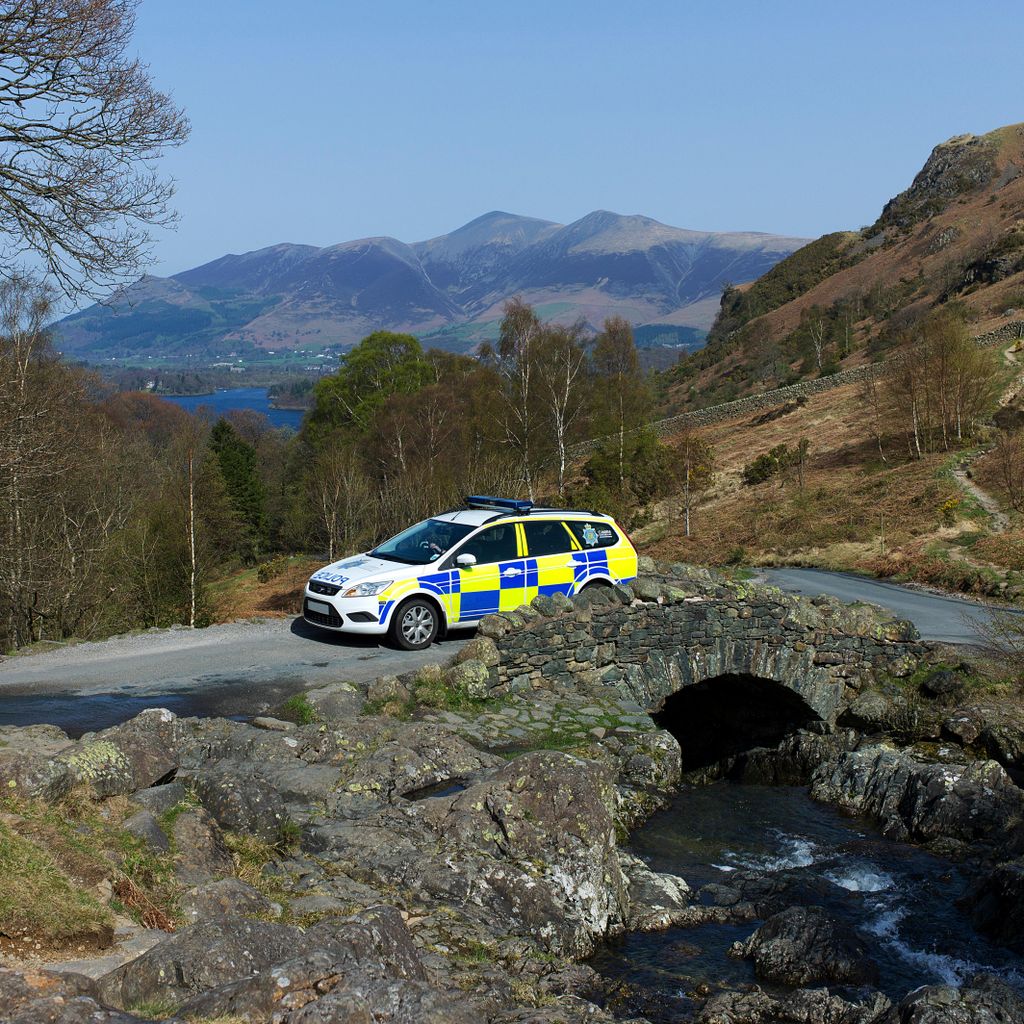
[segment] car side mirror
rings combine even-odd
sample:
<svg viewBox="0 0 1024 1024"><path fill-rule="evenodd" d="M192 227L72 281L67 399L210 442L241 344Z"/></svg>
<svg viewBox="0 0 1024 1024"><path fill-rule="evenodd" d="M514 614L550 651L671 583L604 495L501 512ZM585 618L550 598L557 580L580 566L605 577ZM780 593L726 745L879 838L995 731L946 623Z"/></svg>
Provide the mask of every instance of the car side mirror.
<svg viewBox="0 0 1024 1024"><path fill-rule="evenodd" d="M458 566L465 568L469 568L475 565L477 562L476 556L471 553L464 553L457 556L456 562Z"/></svg>

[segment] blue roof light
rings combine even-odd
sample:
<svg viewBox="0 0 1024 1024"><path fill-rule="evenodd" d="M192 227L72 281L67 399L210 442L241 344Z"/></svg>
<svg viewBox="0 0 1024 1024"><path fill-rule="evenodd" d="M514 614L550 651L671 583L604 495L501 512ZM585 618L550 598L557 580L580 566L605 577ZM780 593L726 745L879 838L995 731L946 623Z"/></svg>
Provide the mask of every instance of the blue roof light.
<svg viewBox="0 0 1024 1024"><path fill-rule="evenodd" d="M533 501L476 495L466 497L466 506L473 508L491 508L506 509L517 512L527 512L534 507Z"/></svg>

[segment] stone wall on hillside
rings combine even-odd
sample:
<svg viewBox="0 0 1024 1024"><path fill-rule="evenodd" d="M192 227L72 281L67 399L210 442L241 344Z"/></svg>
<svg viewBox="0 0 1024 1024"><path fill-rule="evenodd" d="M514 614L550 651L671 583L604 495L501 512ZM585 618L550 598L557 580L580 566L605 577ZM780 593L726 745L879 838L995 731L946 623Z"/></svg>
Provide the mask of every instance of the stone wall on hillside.
<svg viewBox="0 0 1024 1024"><path fill-rule="evenodd" d="M763 411L876 376L884 365L882 361L854 367L828 376L807 380L698 410L685 412L653 423L652 427L660 438L670 437L686 426L702 427L751 413ZM975 338L979 346L987 347L1018 339L1024 339L1024 321L1013 321ZM574 447L574 456L583 457L595 449L600 439L594 439Z"/></svg>
<svg viewBox="0 0 1024 1024"><path fill-rule="evenodd" d="M465 650L466 661L475 657L475 646L488 645L486 692L496 695L510 691L571 688L581 675L593 682L624 686L648 712L660 710L666 698L687 686L722 676L751 676L776 682L796 693L818 719L832 725L843 704L870 679L884 673L899 676L912 672L928 648L920 642L912 624L886 620L876 608L846 606L826 598L811 600L786 595L774 588L732 584L710 572L680 567L676 571L643 575L631 587L593 588L575 599L539 597L528 610L484 618L480 627L480 639ZM484 663L475 667L482 677Z"/></svg>

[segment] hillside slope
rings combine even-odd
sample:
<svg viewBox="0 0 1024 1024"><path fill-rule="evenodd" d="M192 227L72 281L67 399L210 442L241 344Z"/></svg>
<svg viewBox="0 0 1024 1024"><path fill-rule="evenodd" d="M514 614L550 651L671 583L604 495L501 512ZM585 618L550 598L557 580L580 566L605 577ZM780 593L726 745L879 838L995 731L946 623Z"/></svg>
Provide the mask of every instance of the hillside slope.
<svg viewBox="0 0 1024 1024"><path fill-rule="evenodd" d="M995 328L1024 306L1024 126L1007 126L983 136L960 135L936 147L910 186L887 204L875 223L862 231L828 234L797 251L749 286L726 290L706 348L684 360L666 379L669 408L709 404L880 357L921 316L941 305L958 304L978 333Z"/></svg>
<svg viewBox="0 0 1024 1024"><path fill-rule="evenodd" d="M492 211L447 235L410 245L388 237L367 238L327 247L282 244L242 255L229 255L168 278L146 277L104 305L95 305L66 318L56 327L60 349L83 358L125 358L149 354L203 356L231 352L348 347L375 329L410 331L448 348L463 349L495 336L503 302L520 294L546 317L569 323L581 316L596 329L607 315L622 315L638 326L653 325L671 341L699 341L710 326L724 282L753 280L800 246L804 240L766 234L697 232L671 227L648 218L597 211L567 225Z"/></svg>
<svg viewBox="0 0 1024 1024"><path fill-rule="evenodd" d="M850 383L804 399L753 412L739 405L734 414L701 429L701 437L714 448L714 482L693 513L693 536L685 538L681 521L682 495L675 495L646 510L647 523L631 531L642 552L661 558L715 565L803 565L903 578L952 590L1024 602L1024 515L1014 510L1002 487L998 466L992 461L990 431L986 430L967 447L934 451L914 460L898 437L886 435L883 459L859 384ZM779 444L792 446L805 437L810 446L802 487L795 469L755 484L744 480L744 468ZM997 382L1004 404L1021 423L1021 347L1024 342L1008 342L997 346ZM679 435L665 437L670 446L682 444L686 431L681 426Z"/></svg>

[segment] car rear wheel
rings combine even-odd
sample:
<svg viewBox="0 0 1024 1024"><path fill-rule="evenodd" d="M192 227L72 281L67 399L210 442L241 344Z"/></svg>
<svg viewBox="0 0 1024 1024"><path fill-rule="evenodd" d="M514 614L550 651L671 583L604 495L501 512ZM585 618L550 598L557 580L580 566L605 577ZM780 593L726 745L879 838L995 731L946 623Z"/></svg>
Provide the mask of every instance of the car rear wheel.
<svg viewBox="0 0 1024 1024"><path fill-rule="evenodd" d="M440 624L438 611L434 605L428 600L414 598L401 605L394 614L390 628L391 640L400 648L406 650L423 650L431 646L437 636Z"/></svg>

